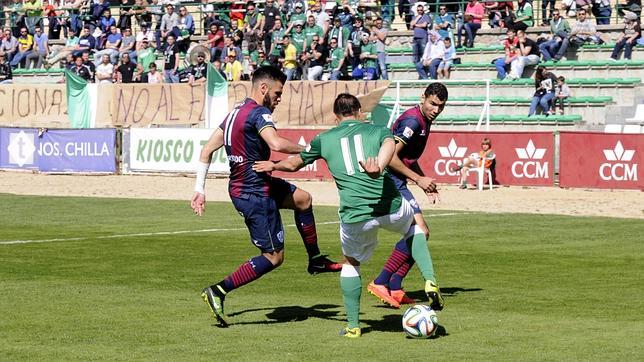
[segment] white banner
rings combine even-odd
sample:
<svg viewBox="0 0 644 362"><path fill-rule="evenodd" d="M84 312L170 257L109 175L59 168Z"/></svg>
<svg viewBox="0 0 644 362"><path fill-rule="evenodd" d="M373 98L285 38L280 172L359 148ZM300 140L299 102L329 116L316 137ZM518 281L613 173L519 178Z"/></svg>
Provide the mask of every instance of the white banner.
<svg viewBox="0 0 644 362"><path fill-rule="evenodd" d="M124 147L127 151L128 156L123 159L127 161L126 171L160 171L183 172L195 172L200 153L203 146L211 136L213 129L167 128L131 128L128 132L124 132ZM229 173L229 168L224 146L213 154L212 161L209 172L214 173Z"/></svg>

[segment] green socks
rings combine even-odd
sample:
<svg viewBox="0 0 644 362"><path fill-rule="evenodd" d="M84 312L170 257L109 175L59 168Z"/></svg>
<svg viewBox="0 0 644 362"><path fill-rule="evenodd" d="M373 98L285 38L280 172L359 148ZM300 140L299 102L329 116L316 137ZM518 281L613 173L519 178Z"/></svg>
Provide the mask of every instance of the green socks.
<svg viewBox="0 0 644 362"><path fill-rule="evenodd" d="M340 278L340 284L343 294L343 298L348 321L348 328L354 328L359 327L359 322L360 300L362 286L361 281L361 277L359 276L352 276L348 277L342 276Z"/></svg>
<svg viewBox="0 0 644 362"><path fill-rule="evenodd" d="M414 235L413 235L407 239L407 245L411 244L410 250L413 258L421 272L422 277L426 280L430 280L435 283L436 281L432 260L424 233L416 226L414 226Z"/></svg>

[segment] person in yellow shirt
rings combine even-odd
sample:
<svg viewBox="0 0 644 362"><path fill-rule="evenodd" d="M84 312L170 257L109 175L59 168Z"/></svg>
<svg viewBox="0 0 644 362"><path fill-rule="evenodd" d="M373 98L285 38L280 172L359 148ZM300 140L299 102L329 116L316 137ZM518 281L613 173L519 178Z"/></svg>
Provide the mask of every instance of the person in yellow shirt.
<svg viewBox="0 0 644 362"><path fill-rule="evenodd" d="M224 70L228 81L239 81L241 77L243 70L242 64L236 59L236 52L230 51L228 55Z"/></svg>
<svg viewBox="0 0 644 362"><path fill-rule="evenodd" d="M294 77L297 70L297 49L291 42L290 36L286 35L283 38L284 58L279 60L283 63L283 71L287 77L287 81L293 80Z"/></svg>
<svg viewBox="0 0 644 362"><path fill-rule="evenodd" d="M28 33L27 28L22 27L20 31L20 36L18 39L18 51L13 58L10 64L14 69L25 59L30 55L33 49L33 45L34 43L32 35Z"/></svg>

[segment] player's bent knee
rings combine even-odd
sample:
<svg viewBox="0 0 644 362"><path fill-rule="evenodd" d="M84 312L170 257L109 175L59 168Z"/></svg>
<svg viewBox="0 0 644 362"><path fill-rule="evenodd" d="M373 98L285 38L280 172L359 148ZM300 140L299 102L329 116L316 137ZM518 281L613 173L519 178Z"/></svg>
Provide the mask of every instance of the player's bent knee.
<svg viewBox="0 0 644 362"><path fill-rule="evenodd" d="M269 253L263 253L264 257L266 257L271 263L276 268L280 266L283 263L284 259L284 254L283 250L279 250L281 251L277 251Z"/></svg>
<svg viewBox="0 0 644 362"><path fill-rule="evenodd" d="M312 198L311 194L305 191L298 188L296 190L293 195L295 207L300 211L304 211L309 209L312 205Z"/></svg>

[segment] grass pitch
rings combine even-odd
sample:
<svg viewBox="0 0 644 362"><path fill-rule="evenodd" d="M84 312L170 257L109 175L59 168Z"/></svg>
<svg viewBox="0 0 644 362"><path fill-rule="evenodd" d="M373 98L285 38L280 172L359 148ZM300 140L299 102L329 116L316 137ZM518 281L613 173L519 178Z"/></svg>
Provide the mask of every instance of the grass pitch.
<svg viewBox="0 0 644 362"><path fill-rule="evenodd" d="M309 276L306 272L306 254L294 226L286 227L286 261L281 268L230 294L226 311L233 316L233 325L228 329L217 328L199 294L202 288L222 278L255 252L242 221L229 203L209 203L205 218L193 217L186 202L171 201L14 196L0 195L0 338L0 360L141 359L168 360L324 360L549 360L641 360L644 356L644 288L642 281L644 266L644 223L640 220L539 215L428 212L431 249L439 281L446 297L446 309L438 316L447 333L431 340L406 340L400 326L401 310L386 308L366 292L366 283L378 273L395 240L394 234L381 233L381 243L372 260L363 267L362 324L363 338L348 341L336 335L345 322L338 275ZM337 260L340 256L336 208L315 208L321 249ZM404 283L412 297L421 298L423 282L415 268ZM292 212L284 211L283 222L292 226ZM6 244L16 240L45 242Z"/></svg>

